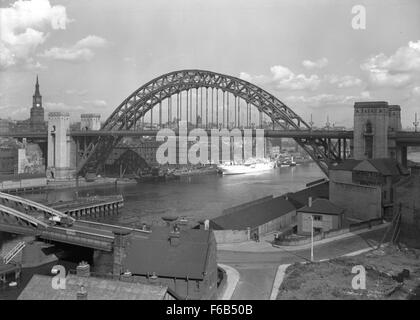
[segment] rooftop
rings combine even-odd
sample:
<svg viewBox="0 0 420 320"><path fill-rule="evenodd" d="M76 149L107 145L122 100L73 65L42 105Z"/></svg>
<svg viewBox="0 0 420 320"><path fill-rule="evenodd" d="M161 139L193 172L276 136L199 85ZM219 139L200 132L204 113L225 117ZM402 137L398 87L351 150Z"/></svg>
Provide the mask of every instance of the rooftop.
<svg viewBox="0 0 420 320"><path fill-rule="evenodd" d="M312 204L310 207L306 206L297 210L299 212L314 213L332 215L338 215L344 212L343 208L337 206L328 200L326 199L316 199Z"/></svg>
<svg viewBox="0 0 420 320"><path fill-rule="evenodd" d="M199 279L203 279L206 271L207 263L207 258L211 243L215 239L211 231L200 229L182 229L177 233L173 233L171 228L167 227L153 226L151 233L142 235L136 234L132 234L127 249L126 256L121 264L134 275L152 275L153 273L161 277ZM177 238L175 244L171 244L171 237Z"/></svg>
<svg viewBox="0 0 420 320"><path fill-rule="evenodd" d="M211 220L212 227L217 230L243 230L249 227L252 228L259 226L284 215L296 209L294 205L283 197L272 198L271 197L262 202L258 202L253 205L248 206L233 212L223 215Z"/></svg>
<svg viewBox="0 0 420 320"><path fill-rule="evenodd" d="M379 108L388 107L388 102L384 101L365 101L361 102L355 102L354 107L355 108Z"/></svg>
<svg viewBox="0 0 420 320"><path fill-rule="evenodd" d="M376 159L371 159L362 161L352 169L355 171L378 172L385 176L405 175L409 172L396 161L396 160L388 158L380 158Z"/></svg>
<svg viewBox="0 0 420 320"><path fill-rule="evenodd" d="M88 293L87 300L163 300L168 287L162 286L151 285L113 280L91 277L82 277L74 275L68 275L66 279L66 289L53 289L51 283L52 277L43 275L34 275L18 298L20 300L76 300L79 289L82 284Z"/></svg>
<svg viewBox="0 0 420 320"><path fill-rule="evenodd" d="M297 192L287 194L288 199L296 208L300 208L304 206L308 203L308 198L311 197L314 199L321 198L329 199L329 182L327 181L322 183L321 183L304 189Z"/></svg>

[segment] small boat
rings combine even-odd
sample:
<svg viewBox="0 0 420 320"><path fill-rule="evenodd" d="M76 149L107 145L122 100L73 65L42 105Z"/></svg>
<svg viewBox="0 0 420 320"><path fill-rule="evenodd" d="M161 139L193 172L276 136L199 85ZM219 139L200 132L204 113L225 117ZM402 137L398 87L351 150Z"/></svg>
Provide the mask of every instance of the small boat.
<svg viewBox="0 0 420 320"><path fill-rule="evenodd" d="M180 217L180 219L178 221L179 224L184 225L188 224L189 220L185 217Z"/></svg>
<svg viewBox="0 0 420 320"><path fill-rule="evenodd" d="M17 282L15 281L13 281L9 283L9 287L16 287L17 286Z"/></svg>

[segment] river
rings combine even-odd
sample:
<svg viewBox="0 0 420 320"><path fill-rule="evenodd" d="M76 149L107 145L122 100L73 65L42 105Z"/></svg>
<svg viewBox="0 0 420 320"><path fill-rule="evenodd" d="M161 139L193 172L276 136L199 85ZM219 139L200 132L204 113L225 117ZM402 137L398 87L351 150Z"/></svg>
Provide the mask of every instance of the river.
<svg viewBox="0 0 420 320"><path fill-rule="evenodd" d="M266 172L254 174L222 176L217 174L187 177L167 182L146 183L83 189L78 190L78 196L120 194L124 195L124 206L119 215L108 219L106 222L112 222L127 225L135 225L142 222L151 223L161 223L161 216L184 216L191 221L196 222L203 219L210 219L221 215L224 209L270 195L276 196L304 188L307 183L325 176L315 163L311 163L294 167L277 168ZM76 189L70 190L51 190L41 194L28 194L24 196L34 200L44 202L52 202L76 198Z"/></svg>

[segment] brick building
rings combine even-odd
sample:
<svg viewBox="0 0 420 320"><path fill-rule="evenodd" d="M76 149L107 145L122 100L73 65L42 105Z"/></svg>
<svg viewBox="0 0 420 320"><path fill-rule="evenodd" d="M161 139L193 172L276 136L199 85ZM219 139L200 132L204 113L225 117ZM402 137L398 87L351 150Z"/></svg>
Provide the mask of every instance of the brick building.
<svg viewBox="0 0 420 320"><path fill-rule="evenodd" d="M359 221L380 218L388 218L392 216L395 199L395 184L403 177L409 175L408 171L395 160L386 158L374 159L359 160L349 159L338 165L330 168L330 172L329 199L335 204L346 209L346 219Z"/></svg>

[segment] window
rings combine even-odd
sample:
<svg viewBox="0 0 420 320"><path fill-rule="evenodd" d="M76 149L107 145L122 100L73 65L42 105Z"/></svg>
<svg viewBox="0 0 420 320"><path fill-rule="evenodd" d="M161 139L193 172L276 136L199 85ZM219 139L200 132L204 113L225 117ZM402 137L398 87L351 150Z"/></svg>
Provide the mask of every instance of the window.
<svg viewBox="0 0 420 320"><path fill-rule="evenodd" d="M314 215L313 217L314 221L322 221L322 215Z"/></svg>

